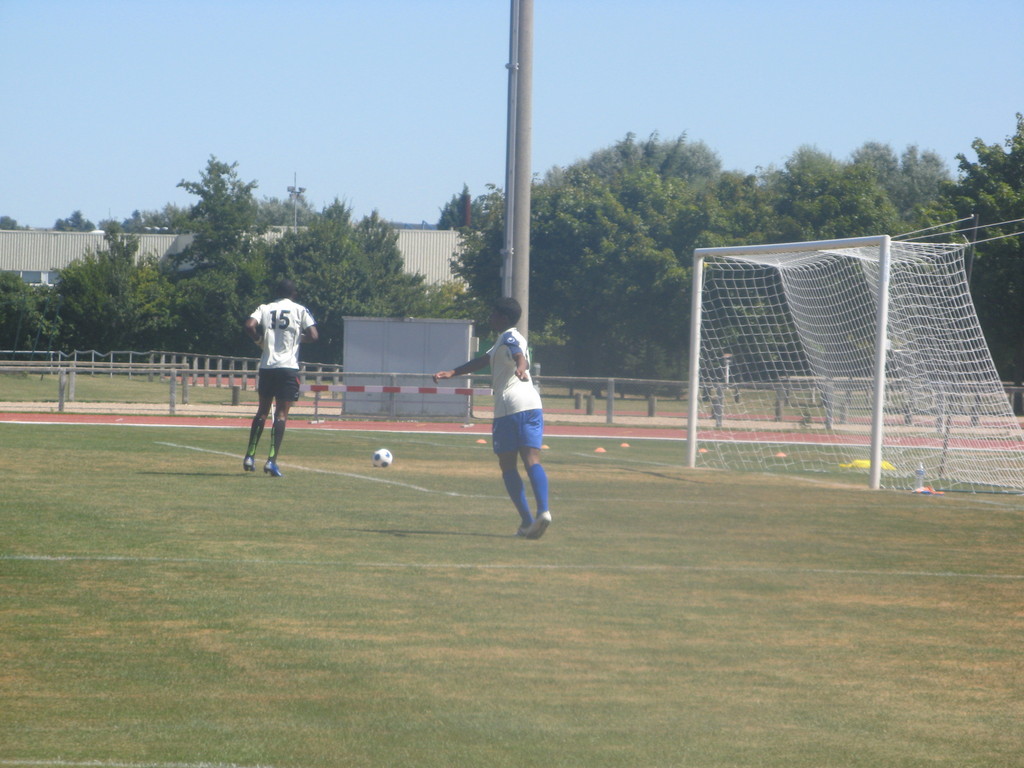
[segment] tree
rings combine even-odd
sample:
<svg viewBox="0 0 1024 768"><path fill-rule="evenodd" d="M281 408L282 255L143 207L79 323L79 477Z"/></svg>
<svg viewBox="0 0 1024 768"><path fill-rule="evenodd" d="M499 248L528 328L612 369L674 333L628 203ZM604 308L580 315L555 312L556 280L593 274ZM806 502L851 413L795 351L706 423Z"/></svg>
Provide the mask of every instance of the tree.
<svg viewBox="0 0 1024 768"><path fill-rule="evenodd" d="M85 218L80 210L76 210L68 218L56 220L53 229L58 231L75 232L89 232L96 229L95 224L89 220Z"/></svg>
<svg viewBox="0 0 1024 768"><path fill-rule="evenodd" d="M835 238L900 231L900 215L880 181L875 159L889 162L888 171L902 173L898 159L882 146L871 159L866 149L860 163L840 162L810 146L798 149L783 167L754 174L721 171L713 154L702 145L687 144L683 138L663 143L654 136L640 143L630 134L621 142L567 168L555 168L534 186L531 231L531 343L559 360L555 368L579 374L682 378L689 319L690 268L695 247ZM503 198L496 189L474 202L473 230L467 231L459 275L469 283L471 296L485 304L498 293L503 239ZM918 167L912 152L906 156L908 172Z"/></svg>
<svg viewBox="0 0 1024 768"><path fill-rule="evenodd" d="M61 298L61 346L66 349L145 349L160 346L173 323L170 285L153 257L139 257L139 242L136 236L122 233L117 228L104 234L106 249L94 251L62 270L59 291Z"/></svg>
<svg viewBox="0 0 1024 768"><path fill-rule="evenodd" d="M257 222L261 227L281 227L306 226L319 214L301 193L295 197L287 199L275 198L264 198L258 203Z"/></svg>
<svg viewBox="0 0 1024 768"><path fill-rule="evenodd" d="M1017 112L1015 133L1000 144L986 144L980 138L971 143L978 160L971 162L964 153L957 156L960 174L957 182L946 186L945 199L959 218L977 214L984 229L983 239L990 240L978 245L973 265L971 289L977 311L997 367L1003 377L1020 386L1024 381L1024 326L1018 321L1024 314L1024 236L1011 234L1021 230L1024 217L1024 116ZM1012 222L1004 226L993 226L1001 222Z"/></svg>
<svg viewBox="0 0 1024 768"><path fill-rule="evenodd" d="M879 142L867 142L852 153L851 158L854 164L869 167L883 184L888 180L890 184L899 174L900 170L899 160L891 145Z"/></svg>
<svg viewBox="0 0 1024 768"><path fill-rule="evenodd" d="M757 175L738 172L725 172L707 189L701 191L698 207L703 216L693 222L689 236L690 248L684 250L692 253L693 248L765 243L778 238L782 228L778 222L777 203L773 188L768 181L772 173Z"/></svg>
<svg viewBox="0 0 1024 768"><path fill-rule="evenodd" d="M481 212L478 203L473 200L467 185L464 185L461 193L453 196L446 205L441 208L437 225L437 229L463 229L471 226Z"/></svg>
<svg viewBox="0 0 1024 768"><path fill-rule="evenodd" d="M167 345L170 349L198 353L243 356L251 356L253 348L242 332L243 321L256 306L268 300L266 269L263 259L252 259L214 268L205 269L182 276L177 276L173 284L173 310L175 325L166 333Z"/></svg>
<svg viewBox="0 0 1024 768"><path fill-rule="evenodd" d="M472 317L483 327L487 327L487 320L493 300L501 296L501 283L500 272L503 260L502 253L504 246L504 194L492 185L488 185L488 192L473 201L474 218L471 228L463 230L463 249L458 263L454 265L454 271L469 287L468 294L470 298L464 305L465 317ZM531 333L531 343L537 339L537 326L530 322L534 329ZM531 233L531 241L536 237Z"/></svg>
<svg viewBox="0 0 1024 768"><path fill-rule="evenodd" d="M179 319L172 338L175 349L214 354L249 354L251 349L240 329L243 318L265 298L267 280L264 229L258 222L258 206L253 195L258 183L239 180L236 163L228 164L211 157L198 182L182 181L178 186L197 196L200 200L190 207L182 226L195 235L191 245L180 254L171 257L168 264L175 289L175 310Z"/></svg>
<svg viewBox="0 0 1024 768"><path fill-rule="evenodd" d="M629 133L625 138L611 147L596 151L587 159L576 164L586 167L600 178L610 181L626 172L641 169L651 170L663 178L678 178L694 184L699 184L714 180L721 172L721 164L717 155L704 142L686 142L685 133L670 141L662 141L656 132L645 141L637 143L635 134Z"/></svg>
<svg viewBox="0 0 1024 768"><path fill-rule="evenodd" d="M184 224L188 219L188 210L172 204L166 204L163 209L156 211L143 211L135 210L130 217L119 223L123 232L140 234L152 232L177 232L188 227ZM105 226L107 222L100 222Z"/></svg>
<svg viewBox="0 0 1024 768"><path fill-rule="evenodd" d="M342 359L344 316L400 317L420 314L429 304L421 276L404 274L402 257L397 245L397 232L375 212L357 223L352 221L350 208L336 200L308 223L307 229L287 233L267 248L268 282L286 276L298 283L303 301L316 318L321 340L308 350L309 360L337 362Z"/></svg>
<svg viewBox="0 0 1024 768"><path fill-rule="evenodd" d="M431 318L437 318L460 319L473 316L476 312L468 307L474 306L474 300L469 294L464 284L459 281L451 281L440 284L424 286L425 295L422 307L415 315Z"/></svg>
<svg viewBox="0 0 1024 768"><path fill-rule="evenodd" d="M917 146L908 146L899 159L890 145L877 142L867 142L852 154L853 165L870 169L879 185L887 192L891 201L904 220L910 220L918 209L929 204L939 196L942 185L950 180L950 175L942 158L931 151L920 152Z"/></svg>
<svg viewBox="0 0 1024 768"><path fill-rule="evenodd" d="M861 236L900 231L899 213L879 183L874 169L863 164L844 164L813 147L805 146L797 150L787 161L783 170L767 173L767 179L776 216L775 231L766 233L770 241L788 242Z"/></svg>
<svg viewBox="0 0 1024 768"><path fill-rule="evenodd" d="M0 271L0 350L37 350L43 339L49 345L59 323L57 312L59 301L54 294L54 288L47 286L35 287L27 285L16 273Z"/></svg>
<svg viewBox="0 0 1024 768"><path fill-rule="evenodd" d="M677 237L677 223L691 213L696 199L689 185L680 179L664 179L649 168L632 168L608 180L580 164L534 188L531 230L531 342L541 358L548 354L554 371L570 371L575 375L609 375L676 377L682 375L680 348L686 343L688 306L686 297L688 269L682 265L670 242ZM471 293L485 305L499 294L500 253L503 240L502 196L496 189L482 200L476 234L467 238L459 274L469 283Z"/></svg>
<svg viewBox="0 0 1024 768"><path fill-rule="evenodd" d="M939 196L943 185L952 179L944 161L937 153L929 151L919 152L917 146L910 146L902 153L900 164L900 173L897 184L890 190L890 196L903 217L909 218Z"/></svg>
<svg viewBox="0 0 1024 768"><path fill-rule="evenodd" d="M258 223L258 206L253 195L258 182L242 182L236 173L237 163L227 164L211 156L198 182L182 181L177 186L200 198L190 209L183 224L196 236L191 246L173 260L176 266L189 265L194 268L208 268L248 259L254 253L258 236L266 229Z"/></svg>
<svg viewBox="0 0 1024 768"><path fill-rule="evenodd" d="M677 351L685 347L689 306L686 296L689 271L679 256L680 229L692 213L695 199L691 185L677 178L665 178L650 169L640 168L607 181L585 171L568 177L572 184L539 190L534 194L537 238L531 249L531 264L536 264L531 281L531 308L542 329L563 333L567 344L564 356L572 371L584 375L602 375L610 368L634 377L675 378L683 375L682 358Z"/></svg>

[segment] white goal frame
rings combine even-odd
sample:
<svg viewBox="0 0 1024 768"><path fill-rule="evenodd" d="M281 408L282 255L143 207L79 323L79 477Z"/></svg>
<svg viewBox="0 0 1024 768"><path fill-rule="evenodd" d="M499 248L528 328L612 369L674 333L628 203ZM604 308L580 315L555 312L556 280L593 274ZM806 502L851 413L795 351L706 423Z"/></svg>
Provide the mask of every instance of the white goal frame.
<svg viewBox="0 0 1024 768"><path fill-rule="evenodd" d="M923 446L906 448L908 432L919 428L924 411L915 411L914 423L893 423L893 438L886 437L887 358L910 349L891 348L890 332L905 338L908 313L932 319L936 328L943 329L947 321L965 341L950 343L951 358L944 362L927 356L922 375L940 382L954 381L943 376L960 374L959 364L960 344L975 343L981 352L961 382L961 390L947 390L984 400L980 427L964 427L965 411L953 411L956 423L943 412L936 420L945 423L945 440L939 435L942 459L933 466L948 469L945 458L955 461L953 443L972 442L969 469L957 469L976 478L961 480L948 474L952 483L989 484L977 478L986 473L991 462L994 486L1024 489L1024 432L1013 415L980 330L962 270L961 245L895 242L887 235L790 243L702 248L694 250L689 363L687 467L697 467L702 399L712 401L712 413L718 408L713 428L705 420L705 445L720 448L721 460L731 469L726 453L759 441L756 437L744 435L745 426L735 419L772 420L764 411L747 411L747 397L758 398L757 388L784 381L789 388L800 380L824 403L827 392L830 407L835 407L832 397L833 373L820 374L820 365L849 359L861 372L847 382L856 380L858 424L828 422L822 432L820 411L813 426L793 428L791 415L785 432L765 431L764 444L790 445L794 432L818 430L817 434L839 435L839 430L856 430L861 457L866 447L869 459L857 465L867 469L870 489L882 488L882 469L895 470L883 457L883 446L897 464L900 479L913 478L919 459L929 460ZM780 338L777 324L799 308L805 324L810 317L809 338L798 327L790 342L799 350L789 361L772 356L769 344L766 352L759 352L762 341ZM897 359L900 379L894 381L889 422L893 422L895 410L910 399L903 358ZM862 265L854 274L869 270L871 278L849 288L830 269L829 264ZM857 338L856 357L846 358L842 348L822 349L820 333L835 333L841 338ZM922 273L927 281L933 279L931 270L942 271L942 293L936 300L911 279ZM742 349L748 377L742 387L738 382L739 357L733 363L733 376L730 380L730 361L732 349ZM863 296L854 301L856 326L845 326L841 317L845 297ZM731 424L726 425L723 391L734 391L737 404L743 388L744 404L728 407ZM997 432L1002 440L999 456L990 460L984 440ZM891 328L890 301L897 301L898 324ZM942 305L948 294L964 301L953 309ZM747 274L767 274L767 284L743 278ZM800 372L801 366L811 366L810 380ZM808 294L804 276L812 282L813 293ZM700 461L711 466L711 453ZM796 294L788 293L794 279ZM818 292L819 284L829 289L823 293ZM737 465L745 460L732 456ZM842 259L849 250L849 263Z"/></svg>

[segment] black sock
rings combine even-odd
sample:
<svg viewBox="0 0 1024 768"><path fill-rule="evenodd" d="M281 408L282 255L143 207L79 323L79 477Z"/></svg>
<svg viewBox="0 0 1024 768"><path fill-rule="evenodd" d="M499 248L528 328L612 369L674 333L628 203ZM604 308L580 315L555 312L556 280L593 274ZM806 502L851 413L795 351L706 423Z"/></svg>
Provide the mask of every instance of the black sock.
<svg viewBox="0 0 1024 768"><path fill-rule="evenodd" d="M265 419L258 416L253 418L250 429L249 442L246 456L254 456L265 425Z"/></svg>

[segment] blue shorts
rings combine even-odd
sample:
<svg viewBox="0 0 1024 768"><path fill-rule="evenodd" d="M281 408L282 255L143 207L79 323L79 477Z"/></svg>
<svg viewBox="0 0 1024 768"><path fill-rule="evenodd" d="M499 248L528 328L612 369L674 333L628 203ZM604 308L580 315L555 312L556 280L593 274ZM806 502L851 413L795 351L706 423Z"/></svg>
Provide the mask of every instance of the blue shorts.
<svg viewBox="0 0 1024 768"><path fill-rule="evenodd" d="M521 448L533 448L540 449L543 444L543 411L539 409L533 409L509 415L495 419L492 424L492 439L494 453L498 454L518 451Z"/></svg>

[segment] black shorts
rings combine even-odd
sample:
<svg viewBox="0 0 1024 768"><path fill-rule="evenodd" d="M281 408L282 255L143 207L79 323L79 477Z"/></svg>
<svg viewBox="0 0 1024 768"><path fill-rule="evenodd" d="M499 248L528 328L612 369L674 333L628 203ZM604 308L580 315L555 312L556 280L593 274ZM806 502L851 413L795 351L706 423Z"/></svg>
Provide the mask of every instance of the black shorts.
<svg viewBox="0 0 1024 768"><path fill-rule="evenodd" d="M272 398L277 400L294 402L299 399L299 378L297 369L275 368L260 369L258 375L258 393L261 398Z"/></svg>

